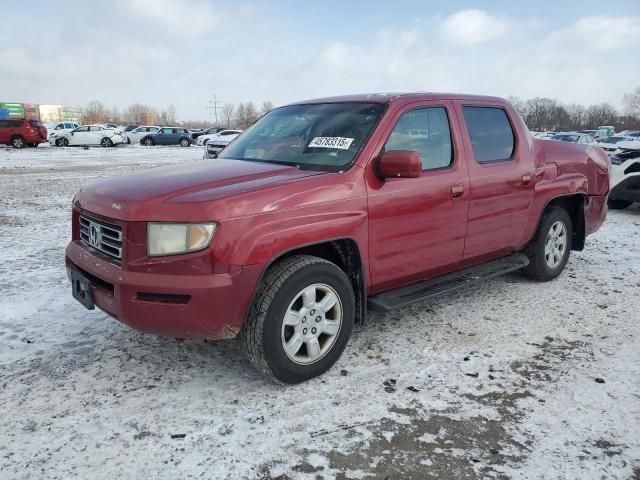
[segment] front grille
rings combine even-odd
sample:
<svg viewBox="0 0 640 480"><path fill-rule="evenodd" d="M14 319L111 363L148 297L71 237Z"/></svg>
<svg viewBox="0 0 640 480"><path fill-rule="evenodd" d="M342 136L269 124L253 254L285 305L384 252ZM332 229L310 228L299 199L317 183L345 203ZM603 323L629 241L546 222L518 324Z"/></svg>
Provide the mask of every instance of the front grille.
<svg viewBox="0 0 640 480"><path fill-rule="evenodd" d="M119 226L100 221L80 215L80 237L83 243L107 255L118 259L122 259L122 231Z"/></svg>

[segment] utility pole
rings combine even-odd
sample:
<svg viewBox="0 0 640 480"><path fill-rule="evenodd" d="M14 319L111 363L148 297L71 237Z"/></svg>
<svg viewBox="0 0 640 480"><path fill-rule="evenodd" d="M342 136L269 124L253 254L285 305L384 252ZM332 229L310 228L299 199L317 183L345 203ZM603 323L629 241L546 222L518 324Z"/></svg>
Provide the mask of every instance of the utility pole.
<svg viewBox="0 0 640 480"><path fill-rule="evenodd" d="M218 105L222 103L222 101L218 101L216 95L214 95L213 100L209 100L208 105L204 108L207 108L213 116L215 120L215 126L218 126Z"/></svg>

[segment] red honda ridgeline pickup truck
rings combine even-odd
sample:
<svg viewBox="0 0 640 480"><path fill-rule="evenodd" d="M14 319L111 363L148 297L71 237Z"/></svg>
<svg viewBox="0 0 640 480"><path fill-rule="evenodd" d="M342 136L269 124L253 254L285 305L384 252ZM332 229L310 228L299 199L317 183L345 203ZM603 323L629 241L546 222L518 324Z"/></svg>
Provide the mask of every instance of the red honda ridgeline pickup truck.
<svg viewBox="0 0 640 480"><path fill-rule="evenodd" d="M66 250L66 263L74 297L90 310L96 306L125 324L144 332L184 338L219 339L240 336L250 362L263 373L285 383L299 383L325 372L336 362L346 345L355 322L364 321L368 310L387 311L517 269L542 282L560 275L572 250L583 250L586 236L601 227L606 217L610 162L600 147L534 139L511 105L501 98L443 94L358 95L305 101L272 110L237 138L216 159L164 167L103 179L82 188L73 199L72 239Z"/></svg>

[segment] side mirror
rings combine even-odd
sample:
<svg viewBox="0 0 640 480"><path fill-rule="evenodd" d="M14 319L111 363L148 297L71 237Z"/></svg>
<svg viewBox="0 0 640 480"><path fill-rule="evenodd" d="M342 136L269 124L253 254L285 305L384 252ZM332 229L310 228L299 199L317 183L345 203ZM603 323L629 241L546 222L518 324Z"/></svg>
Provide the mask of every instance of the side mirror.
<svg viewBox="0 0 640 480"><path fill-rule="evenodd" d="M408 150L386 151L376 162L376 172L380 178L416 178L420 176L422 168L422 163L418 152Z"/></svg>

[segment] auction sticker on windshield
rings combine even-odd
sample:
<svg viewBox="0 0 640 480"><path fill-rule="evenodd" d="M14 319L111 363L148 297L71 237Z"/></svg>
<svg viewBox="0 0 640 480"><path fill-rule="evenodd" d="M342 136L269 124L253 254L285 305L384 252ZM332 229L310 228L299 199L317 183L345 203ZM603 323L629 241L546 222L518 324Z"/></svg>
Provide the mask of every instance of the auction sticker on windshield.
<svg viewBox="0 0 640 480"><path fill-rule="evenodd" d="M338 137L316 137L311 140L308 146L310 148L323 148L342 149L347 150L350 146L354 140L354 138Z"/></svg>

